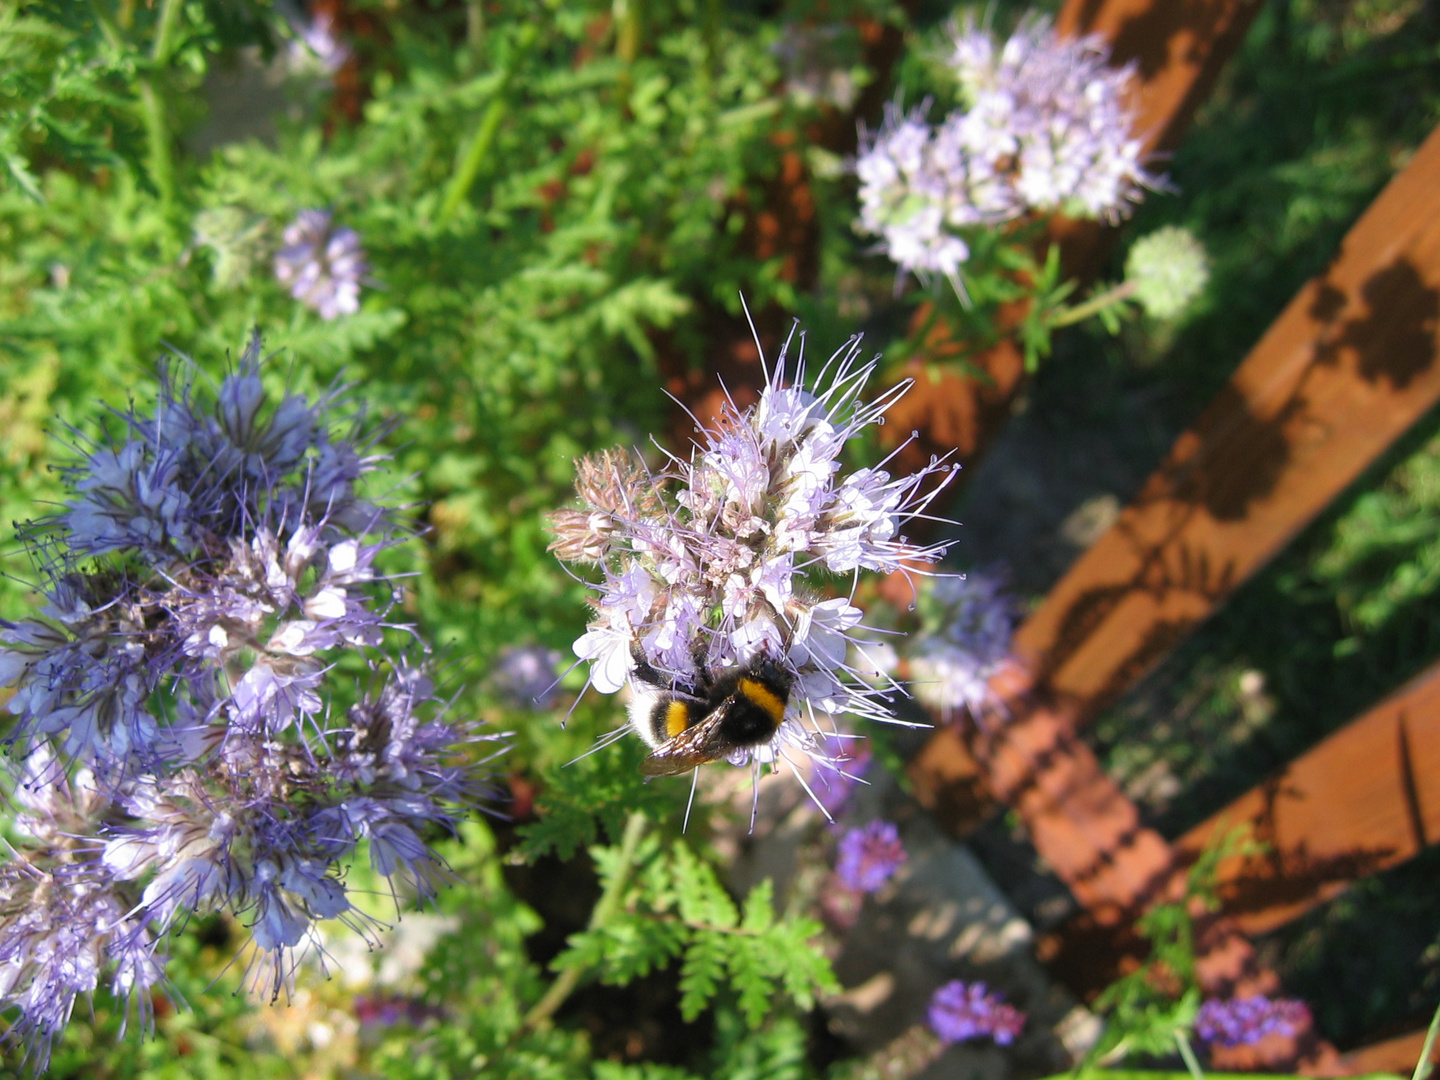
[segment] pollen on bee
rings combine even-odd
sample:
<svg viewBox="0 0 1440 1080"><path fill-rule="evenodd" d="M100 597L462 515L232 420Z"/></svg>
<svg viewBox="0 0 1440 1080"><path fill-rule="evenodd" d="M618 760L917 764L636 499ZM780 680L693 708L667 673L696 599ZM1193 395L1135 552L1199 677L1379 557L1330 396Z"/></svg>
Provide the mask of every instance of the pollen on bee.
<svg viewBox="0 0 1440 1080"><path fill-rule="evenodd" d="M667 704L665 715L665 728L667 737L673 739L685 731L688 725L689 710L685 702L679 701L672 701Z"/></svg>

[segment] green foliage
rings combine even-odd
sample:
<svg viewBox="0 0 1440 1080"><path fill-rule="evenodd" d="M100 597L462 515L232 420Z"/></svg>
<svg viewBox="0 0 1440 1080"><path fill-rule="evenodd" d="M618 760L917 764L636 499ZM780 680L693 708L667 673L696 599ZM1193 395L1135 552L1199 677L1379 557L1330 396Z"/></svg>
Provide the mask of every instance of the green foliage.
<svg viewBox="0 0 1440 1080"><path fill-rule="evenodd" d="M771 1011L773 999L782 992L804 1010L813 1007L817 994L839 989L828 963L812 942L822 928L810 918L777 919L771 882L757 885L739 909L720 883L713 868L699 860L683 841L675 842L665 851L653 835L642 842L635 859L638 870L629 886L621 891L617 913L596 926L573 936L554 966L558 969L596 970L603 982L620 985L682 956L680 1011L687 1021L695 1019L713 1000L721 987L728 984L737 993L739 1009L751 1028L759 1028ZM625 868L620 848L593 848L591 852L607 892Z"/></svg>
<svg viewBox="0 0 1440 1080"><path fill-rule="evenodd" d="M1107 987L1097 998L1093 1007L1107 1019L1104 1033L1087 1057L1087 1062L1115 1063L1131 1055L1169 1057L1187 1040L1201 1004L1202 993L1196 978L1194 921L1197 914L1219 910L1215 874L1222 859L1257 854L1259 848L1247 838L1248 829L1234 829L1208 848L1188 871L1184 897L1156 905L1136 922L1136 930L1152 945L1145 964Z"/></svg>
<svg viewBox="0 0 1440 1080"><path fill-rule="evenodd" d="M646 783L639 773L636 740L627 738L620 743L546 772L546 784L537 806L538 820L520 826L517 856L528 863L551 851L566 861L578 850L596 842L602 830L611 842L618 843L627 818L637 810L662 821L674 812L674 786Z"/></svg>

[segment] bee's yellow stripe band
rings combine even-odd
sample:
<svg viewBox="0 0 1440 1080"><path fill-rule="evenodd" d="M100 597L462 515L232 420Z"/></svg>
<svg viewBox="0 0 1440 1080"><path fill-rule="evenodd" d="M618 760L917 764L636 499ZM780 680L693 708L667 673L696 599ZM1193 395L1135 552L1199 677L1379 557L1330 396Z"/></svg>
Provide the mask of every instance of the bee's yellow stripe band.
<svg viewBox="0 0 1440 1080"><path fill-rule="evenodd" d="M782 722L786 705L785 700L776 694L764 683L752 678L741 678L738 684L738 691L752 703L763 710L773 721L777 727Z"/></svg>
<svg viewBox="0 0 1440 1080"><path fill-rule="evenodd" d="M671 739L675 738L687 729L689 716L689 710L686 704L680 701L672 701L667 704L665 715L665 729L667 737Z"/></svg>

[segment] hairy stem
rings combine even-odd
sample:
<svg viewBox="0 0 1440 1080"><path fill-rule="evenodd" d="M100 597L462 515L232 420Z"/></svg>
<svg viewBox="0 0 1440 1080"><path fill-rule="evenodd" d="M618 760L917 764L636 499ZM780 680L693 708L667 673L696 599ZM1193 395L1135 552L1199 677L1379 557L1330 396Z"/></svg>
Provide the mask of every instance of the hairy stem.
<svg viewBox="0 0 1440 1080"><path fill-rule="evenodd" d="M1175 1037L1178 1050L1191 1076L1196 1080L1205 1080L1205 1075L1187 1037L1183 1031L1176 1031Z"/></svg>
<svg viewBox="0 0 1440 1080"><path fill-rule="evenodd" d="M1049 320L1049 329L1054 329L1077 323L1109 307L1129 299L1135 293L1135 284L1131 282L1124 282L1094 296L1082 303L1062 310Z"/></svg>
<svg viewBox="0 0 1440 1080"><path fill-rule="evenodd" d="M634 811L628 819L621 843L620 856L616 872L594 907L587 928L590 932L602 928L614 915L620 906L621 898L629 881L640 842L644 835L647 822L643 814ZM559 975L542 998L527 1014L517 1032L517 1036L536 1029L554 1014L578 985L585 972L580 966L568 968Z"/></svg>
<svg viewBox="0 0 1440 1080"><path fill-rule="evenodd" d="M1414 1071L1412 1080L1427 1080L1433 1069L1432 1057L1437 1037L1440 1033L1440 1005L1437 1009L1427 1031L1419 1060Z"/></svg>
<svg viewBox="0 0 1440 1080"><path fill-rule="evenodd" d="M493 97L488 104L475 133L459 162L447 188L435 220L436 225L443 226L450 220L468 195L489 155L500 125L507 111L509 86L515 71L538 38L538 27L533 22L523 27L514 52L505 65Z"/></svg>
<svg viewBox="0 0 1440 1080"><path fill-rule="evenodd" d="M183 0L163 0L151 54L151 59L159 66L168 61L173 47L173 40L178 19L183 7Z"/></svg>
<svg viewBox="0 0 1440 1080"><path fill-rule="evenodd" d="M169 124L164 103L150 76L139 79L140 117L145 130L147 151L146 159L150 179L159 195L162 204L167 208L173 201L175 192L173 162L171 153Z"/></svg>

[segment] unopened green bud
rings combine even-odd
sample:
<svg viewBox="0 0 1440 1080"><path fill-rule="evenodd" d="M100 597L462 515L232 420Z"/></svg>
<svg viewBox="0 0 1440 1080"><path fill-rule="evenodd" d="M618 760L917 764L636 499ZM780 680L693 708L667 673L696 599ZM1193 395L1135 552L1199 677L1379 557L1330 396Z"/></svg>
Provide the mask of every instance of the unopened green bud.
<svg viewBox="0 0 1440 1080"><path fill-rule="evenodd" d="M1132 247L1126 262L1126 282L1132 286L1134 297L1151 317L1162 320L1174 319L1204 290L1209 278L1208 258L1200 241L1186 229L1167 225L1138 240Z"/></svg>

